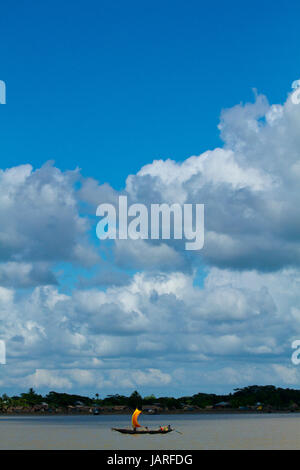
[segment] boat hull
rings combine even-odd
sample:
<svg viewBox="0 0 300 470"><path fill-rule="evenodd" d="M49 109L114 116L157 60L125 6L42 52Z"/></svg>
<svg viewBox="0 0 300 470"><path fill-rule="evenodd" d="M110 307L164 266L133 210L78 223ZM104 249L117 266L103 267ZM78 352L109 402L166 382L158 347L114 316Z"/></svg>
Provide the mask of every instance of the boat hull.
<svg viewBox="0 0 300 470"><path fill-rule="evenodd" d="M112 428L113 431L115 431L119 432L123 434L162 434L166 434L173 431L173 429L163 430L139 430L141 431L129 429L123 428Z"/></svg>

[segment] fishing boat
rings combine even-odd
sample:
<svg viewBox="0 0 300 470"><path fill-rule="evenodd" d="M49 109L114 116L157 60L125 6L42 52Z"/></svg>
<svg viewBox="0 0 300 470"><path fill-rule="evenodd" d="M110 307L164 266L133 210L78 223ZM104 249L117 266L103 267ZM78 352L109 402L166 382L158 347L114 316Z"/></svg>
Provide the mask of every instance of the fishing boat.
<svg viewBox="0 0 300 470"><path fill-rule="evenodd" d="M132 429L128 428L112 428L113 431L115 431L119 432L123 434L132 434L130 435L136 434L134 435L141 434L166 434L173 431L173 430L170 425L166 426L161 426L160 428L156 429L150 429L147 427L142 427L138 422L138 416L140 415L141 411L142 410L136 409L133 414L132 417ZM138 428L143 428L141 429Z"/></svg>
<svg viewBox="0 0 300 470"><path fill-rule="evenodd" d="M165 434L173 431L173 429L172 428L160 429L147 429L137 430L125 428L112 428L113 431L115 431L119 432L123 434Z"/></svg>

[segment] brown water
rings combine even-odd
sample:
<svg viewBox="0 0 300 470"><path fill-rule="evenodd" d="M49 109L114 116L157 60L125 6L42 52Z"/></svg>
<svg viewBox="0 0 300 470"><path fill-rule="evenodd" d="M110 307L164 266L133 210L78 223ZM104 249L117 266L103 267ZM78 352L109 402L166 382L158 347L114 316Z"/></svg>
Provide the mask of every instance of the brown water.
<svg viewBox="0 0 300 470"><path fill-rule="evenodd" d="M20 417L0 417L0 449L121 449L147 449L151 450L160 449L182 450L187 449L300 449L300 414L292 413L291 414L221 415L176 415L144 416L139 420L145 425L156 427L161 424L170 424L183 434L174 432L164 435L146 435L140 436L124 435L110 431L113 426L128 427L130 420L130 416L72 416Z"/></svg>

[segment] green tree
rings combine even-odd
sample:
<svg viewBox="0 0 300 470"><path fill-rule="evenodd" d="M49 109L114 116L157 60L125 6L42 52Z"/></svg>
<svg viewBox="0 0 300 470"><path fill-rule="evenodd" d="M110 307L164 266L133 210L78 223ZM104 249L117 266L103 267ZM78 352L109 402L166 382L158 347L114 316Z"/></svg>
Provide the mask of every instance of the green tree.
<svg viewBox="0 0 300 470"><path fill-rule="evenodd" d="M42 402L43 401L43 397L35 392L33 388L30 388L28 392L27 393L23 393L21 394L21 398L27 403L31 405L37 404Z"/></svg>
<svg viewBox="0 0 300 470"><path fill-rule="evenodd" d="M130 396L128 400L129 407L133 409L138 408L138 409L142 409L142 405L143 401L141 395L135 390Z"/></svg>

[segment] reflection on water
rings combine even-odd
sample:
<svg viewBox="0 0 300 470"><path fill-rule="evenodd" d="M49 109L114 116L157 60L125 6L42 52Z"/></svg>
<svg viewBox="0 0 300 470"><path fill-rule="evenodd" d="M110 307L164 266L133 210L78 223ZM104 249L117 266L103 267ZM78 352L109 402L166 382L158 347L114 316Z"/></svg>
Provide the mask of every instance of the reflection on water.
<svg viewBox="0 0 300 470"><path fill-rule="evenodd" d="M243 415L174 415L144 416L140 423L153 427L163 424L170 424L183 434L174 432L164 435L123 435L111 431L111 427L117 426L124 427L130 424L130 416L50 416L0 417L0 449L137 449L229 449L300 449L300 414L293 414Z"/></svg>

